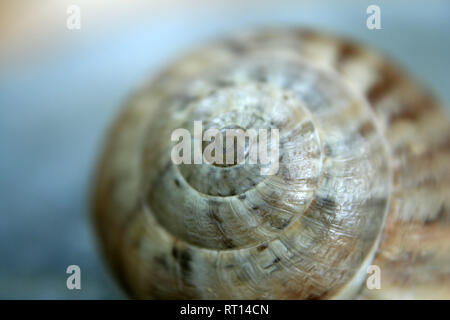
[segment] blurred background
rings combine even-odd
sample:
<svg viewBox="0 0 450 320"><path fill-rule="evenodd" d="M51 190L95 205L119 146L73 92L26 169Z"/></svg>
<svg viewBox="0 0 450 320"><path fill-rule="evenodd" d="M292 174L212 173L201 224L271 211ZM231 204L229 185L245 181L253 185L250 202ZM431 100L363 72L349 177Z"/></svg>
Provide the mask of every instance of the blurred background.
<svg viewBox="0 0 450 320"><path fill-rule="evenodd" d="M450 101L450 84L447 77L450 67L450 2L446 0L423 1L399 0L346 1L218 0L149 0L145 1L79 0L38 0L34 1L2 0L0 4L0 298L7 299L120 299L125 297L115 283L101 257L90 220L89 201L93 170L107 127L130 92L142 82L188 50L214 38L244 29L272 26L305 26L346 36L366 43L391 56L427 86L448 106ZM73 264L81 267L81 290L67 290L66 285L66 267ZM366 8L374 3L381 8L381 30L368 30L366 26ZM81 10L81 30L69 30L66 26L68 5L77 4Z"/></svg>

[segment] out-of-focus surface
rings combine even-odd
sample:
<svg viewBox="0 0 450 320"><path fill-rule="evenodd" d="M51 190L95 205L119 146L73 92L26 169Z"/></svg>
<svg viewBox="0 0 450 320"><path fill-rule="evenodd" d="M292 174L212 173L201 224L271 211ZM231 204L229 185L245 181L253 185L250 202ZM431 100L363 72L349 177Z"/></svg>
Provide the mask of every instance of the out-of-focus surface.
<svg viewBox="0 0 450 320"><path fill-rule="evenodd" d="M141 82L190 49L214 37L253 27L282 26L304 26L332 32L362 41L390 55L428 87L449 106L450 99L448 73L450 66L450 3L446 1L249 1L226 0L220 1L200 0L178 1L56 1L2 1L0 5L0 266L0 298L99 298L123 298L122 294L110 276L98 252L89 215L89 193L93 170L108 125L126 97ZM82 291L66 289L66 267L72 264L80 265L82 274ZM366 26L366 8L373 3L380 6L382 29L370 31ZM66 26L68 4L77 4L81 9L81 30L68 30Z"/></svg>

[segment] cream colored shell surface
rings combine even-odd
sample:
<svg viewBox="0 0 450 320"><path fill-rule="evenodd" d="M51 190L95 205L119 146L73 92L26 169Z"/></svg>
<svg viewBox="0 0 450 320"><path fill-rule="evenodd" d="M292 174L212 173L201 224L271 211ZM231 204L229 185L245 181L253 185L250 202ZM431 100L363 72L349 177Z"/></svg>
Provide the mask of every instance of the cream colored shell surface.
<svg viewBox="0 0 450 320"><path fill-rule="evenodd" d="M450 132L448 118L429 95L376 53L345 40L304 30L284 29L242 34L201 48L181 59L131 97L111 132L99 168L94 197L95 220L106 255L121 282L131 296L140 298L237 299L397 298L449 297L449 194ZM280 136L278 169L274 175L262 175L263 164L241 163L229 166L218 166L204 161L200 164L173 164L171 133L179 127L193 132L194 121L201 121L204 128L278 129ZM370 264L378 264L382 273L382 289L373 291L363 286Z"/></svg>

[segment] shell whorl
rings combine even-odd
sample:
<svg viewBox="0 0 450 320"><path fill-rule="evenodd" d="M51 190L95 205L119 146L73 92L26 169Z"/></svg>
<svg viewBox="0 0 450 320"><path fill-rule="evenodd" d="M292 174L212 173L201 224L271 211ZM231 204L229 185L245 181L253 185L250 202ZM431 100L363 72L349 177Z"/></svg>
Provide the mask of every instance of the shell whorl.
<svg viewBox="0 0 450 320"><path fill-rule="evenodd" d="M147 298L236 299L297 299L353 297L360 289L368 266L375 258L388 215L396 198L396 152L408 144L390 130L391 110L400 107L398 102L383 112L373 108L390 89L385 87L395 79L407 87L395 73L380 83L376 72L386 67L384 60L371 52L343 41L305 31L283 30L244 35L205 47L180 60L133 96L114 128L102 162L97 185L95 203L96 220L107 255L124 285L133 296ZM279 129L279 169L273 175L261 175L261 163L220 166L204 161L200 164L173 164L171 133L179 127L193 132L194 121L202 121L204 128ZM419 138L419 142L438 142L429 134Z"/></svg>

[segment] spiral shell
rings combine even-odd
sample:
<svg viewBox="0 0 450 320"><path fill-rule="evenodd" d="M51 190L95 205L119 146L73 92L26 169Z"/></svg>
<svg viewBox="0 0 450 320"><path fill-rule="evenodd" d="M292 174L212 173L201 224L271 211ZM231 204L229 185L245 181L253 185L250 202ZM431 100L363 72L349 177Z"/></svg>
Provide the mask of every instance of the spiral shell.
<svg viewBox="0 0 450 320"><path fill-rule="evenodd" d="M450 243L449 208L450 164L450 129L448 117L427 93L375 52L345 40L305 30L271 30L263 32L248 33L207 46L181 59L133 96L117 120L100 163L94 198L94 207L96 223L106 255L121 282L131 296L142 298L235 299L398 298L450 297ZM204 128L279 129L278 167L274 174L261 175L262 164L237 163L221 166L205 161L198 164L174 164L170 156L174 146L171 135L177 127L194 131L194 121L202 121ZM382 289L370 291L364 285L368 267L375 263L382 272Z"/></svg>

